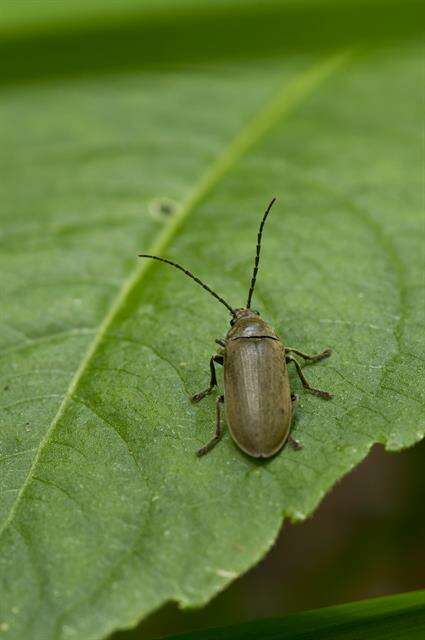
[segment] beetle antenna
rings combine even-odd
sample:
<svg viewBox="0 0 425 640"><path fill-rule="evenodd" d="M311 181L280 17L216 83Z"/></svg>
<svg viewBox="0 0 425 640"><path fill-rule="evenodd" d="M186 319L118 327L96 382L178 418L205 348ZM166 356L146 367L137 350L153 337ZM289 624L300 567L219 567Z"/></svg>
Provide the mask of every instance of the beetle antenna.
<svg viewBox="0 0 425 640"><path fill-rule="evenodd" d="M265 212L261 221L257 237L256 255L255 257L253 273L250 286L246 308L249 309L251 305L252 296L254 291L259 264L261 244L263 230L266 220L271 209L277 198L273 198L269 204Z"/></svg>
<svg viewBox="0 0 425 640"><path fill-rule="evenodd" d="M236 315L234 309L220 296L191 272L180 265L170 260L160 257L154 255L146 254L139 254L138 257L151 258L165 263L175 267L180 270L196 282L201 286L220 302L230 311L232 315Z"/></svg>

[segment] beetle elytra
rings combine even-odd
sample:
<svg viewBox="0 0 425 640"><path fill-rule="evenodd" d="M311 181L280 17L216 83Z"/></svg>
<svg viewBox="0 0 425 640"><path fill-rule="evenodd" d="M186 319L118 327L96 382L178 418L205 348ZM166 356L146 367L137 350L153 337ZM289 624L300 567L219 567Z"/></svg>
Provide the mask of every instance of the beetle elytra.
<svg viewBox="0 0 425 640"><path fill-rule="evenodd" d="M210 382L207 388L190 398L195 403L211 393L217 385L215 363L224 366L224 395L218 395L216 402L216 430L211 440L197 451L198 456L202 456L212 449L221 437L221 407L224 402L227 423L232 437L240 449L249 455L258 458L269 458L278 452L289 438L295 449L301 446L290 435L290 428L297 397L291 393L287 365L293 363L305 389L314 395L327 399L331 399L331 394L312 387L305 377L295 354L307 361L318 361L331 355L330 347L317 354L307 354L295 348L285 347L271 326L261 319L258 312L250 309L258 271L263 229L270 210L275 201L275 197L267 207L260 224L252 277L246 307L236 309L192 273L180 265L164 258L147 254L139 254L139 257L155 259L179 269L205 289L231 312L230 328L225 338L216 340L221 349L210 358Z"/></svg>

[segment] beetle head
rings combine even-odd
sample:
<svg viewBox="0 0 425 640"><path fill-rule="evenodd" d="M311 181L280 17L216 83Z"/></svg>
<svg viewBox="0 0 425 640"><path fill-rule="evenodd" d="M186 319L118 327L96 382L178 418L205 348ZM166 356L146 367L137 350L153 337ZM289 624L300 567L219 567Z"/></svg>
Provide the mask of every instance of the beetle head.
<svg viewBox="0 0 425 640"><path fill-rule="evenodd" d="M238 308L234 310L234 314L230 320L230 324L233 326L235 322L242 318L248 318L257 317L261 314L259 312L248 308Z"/></svg>

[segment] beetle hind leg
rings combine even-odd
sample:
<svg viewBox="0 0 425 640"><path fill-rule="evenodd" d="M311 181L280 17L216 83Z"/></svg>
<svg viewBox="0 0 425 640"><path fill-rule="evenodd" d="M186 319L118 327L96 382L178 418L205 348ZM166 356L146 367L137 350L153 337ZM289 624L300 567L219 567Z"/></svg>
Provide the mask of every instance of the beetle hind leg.
<svg viewBox="0 0 425 640"><path fill-rule="evenodd" d="M221 437L222 433L221 422L221 406L224 402L224 395L219 395L216 400L216 427L214 435L209 442L208 442L202 447L197 451L197 456L201 457L209 452L217 443Z"/></svg>
<svg viewBox="0 0 425 640"><path fill-rule="evenodd" d="M308 381L304 375L300 365L296 359L290 355L286 355L286 363L294 363L295 366L303 386L306 390L316 396L321 397L325 399L331 399L332 395L329 392L318 389L311 386Z"/></svg>
<svg viewBox="0 0 425 640"><path fill-rule="evenodd" d="M303 445L296 439L293 436L289 435L288 438L288 442L292 449L296 451L303 449Z"/></svg>
<svg viewBox="0 0 425 640"><path fill-rule="evenodd" d="M224 360L222 355L213 355L210 360L210 370L211 374L209 386L204 390L192 396L191 396L190 400L195 403L201 400L213 390L216 385L217 387L217 381L215 367L215 363L223 365Z"/></svg>
<svg viewBox="0 0 425 640"><path fill-rule="evenodd" d="M292 413L294 413L299 401L299 397L297 394L291 393L291 399L292 409Z"/></svg>
<svg viewBox="0 0 425 640"><path fill-rule="evenodd" d="M303 448L303 445L295 438L290 434L289 433L287 441L293 450L299 450ZM299 398L297 394L291 393L292 414L295 410L299 401Z"/></svg>

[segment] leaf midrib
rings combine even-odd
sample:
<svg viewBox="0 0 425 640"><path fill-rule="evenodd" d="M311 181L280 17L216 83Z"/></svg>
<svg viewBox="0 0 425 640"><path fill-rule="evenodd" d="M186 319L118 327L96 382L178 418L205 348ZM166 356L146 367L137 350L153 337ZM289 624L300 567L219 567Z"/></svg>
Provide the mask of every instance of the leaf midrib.
<svg viewBox="0 0 425 640"><path fill-rule="evenodd" d="M149 254L162 254L193 210L230 170L275 124L291 114L295 108L331 75L339 69L348 59L348 52L341 52L328 57L296 76L291 82L283 84L272 99L258 110L217 157L206 171L192 190L180 210L171 220L148 250ZM144 277L150 268L152 261L141 261L132 273L128 276L100 325L80 364L73 377L55 416L40 443L27 476L0 529L0 537L12 522L15 514L35 471L43 451L77 389L97 350L111 326L133 291Z"/></svg>

